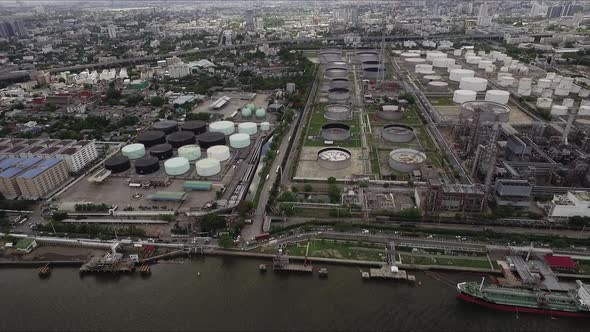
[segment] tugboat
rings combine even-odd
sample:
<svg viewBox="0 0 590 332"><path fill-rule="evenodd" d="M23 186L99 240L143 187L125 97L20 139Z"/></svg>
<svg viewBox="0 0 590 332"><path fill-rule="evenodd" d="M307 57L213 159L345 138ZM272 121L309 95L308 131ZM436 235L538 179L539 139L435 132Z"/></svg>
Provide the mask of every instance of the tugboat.
<svg viewBox="0 0 590 332"><path fill-rule="evenodd" d="M37 270L39 277L44 278L48 278L51 273L51 271L49 267L49 263L48 263L43 266L39 267Z"/></svg>

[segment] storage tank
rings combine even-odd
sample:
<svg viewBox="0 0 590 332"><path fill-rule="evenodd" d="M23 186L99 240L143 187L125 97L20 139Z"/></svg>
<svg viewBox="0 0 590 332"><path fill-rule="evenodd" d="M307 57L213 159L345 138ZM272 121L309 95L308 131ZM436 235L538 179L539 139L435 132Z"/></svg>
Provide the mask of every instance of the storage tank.
<svg viewBox="0 0 590 332"><path fill-rule="evenodd" d="M256 118L261 119L266 117L266 110L263 108L259 108L257 109L255 114Z"/></svg>
<svg viewBox="0 0 590 332"><path fill-rule="evenodd" d="M252 114L256 109L256 105L252 103L248 103L246 106L251 112Z"/></svg>
<svg viewBox="0 0 590 332"><path fill-rule="evenodd" d="M478 56L471 56L466 58L466 62L469 64L479 64L479 63L482 59L482 57Z"/></svg>
<svg viewBox="0 0 590 332"><path fill-rule="evenodd" d="M469 90L456 90L454 93L453 98L453 102L461 104L467 102L476 100L477 93L475 91Z"/></svg>
<svg viewBox="0 0 590 332"><path fill-rule="evenodd" d="M383 72L387 70L383 67L377 66L363 66L362 71L363 69L363 77L367 79L378 79L385 73Z"/></svg>
<svg viewBox="0 0 590 332"><path fill-rule="evenodd" d="M225 135L229 135L233 134L235 130L234 123L230 121L215 121L217 122L212 122L209 126L209 132L215 132L222 133Z"/></svg>
<svg viewBox="0 0 590 332"><path fill-rule="evenodd" d="M456 56L461 56L462 54L462 50L460 49L454 49L453 51L453 55Z"/></svg>
<svg viewBox="0 0 590 332"><path fill-rule="evenodd" d="M578 115L582 116L586 116L590 115L590 105L583 105L585 106L580 106L578 110Z"/></svg>
<svg viewBox="0 0 590 332"><path fill-rule="evenodd" d="M418 73L429 73L433 71L433 66L429 64L417 64L415 67L415 72Z"/></svg>
<svg viewBox="0 0 590 332"><path fill-rule="evenodd" d="M155 172L159 170L160 168L159 163L159 159L155 157L151 156L145 156L145 157L138 159L134 162L135 169L137 174L150 174Z"/></svg>
<svg viewBox="0 0 590 332"><path fill-rule="evenodd" d="M565 98L562 103L562 105L567 107L569 108L573 108L574 104L574 99L569 98Z"/></svg>
<svg viewBox="0 0 590 332"><path fill-rule="evenodd" d="M218 145L222 145L226 144L226 139L224 134L219 132L207 132L198 136L198 144L202 149L206 149L212 146Z"/></svg>
<svg viewBox="0 0 590 332"><path fill-rule="evenodd" d="M352 155L350 151L346 149L342 148L334 147L328 147L330 148L325 148L318 151L317 160L318 165L323 168L333 170L338 170L348 168L352 163Z"/></svg>
<svg viewBox="0 0 590 332"><path fill-rule="evenodd" d="M460 80L460 83L459 88L463 90L481 91L485 91L487 87L487 80L482 78L474 77L465 77Z"/></svg>
<svg viewBox="0 0 590 332"><path fill-rule="evenodd" d="M173 149L172 145L165 143L164 144L160 144L152 147L150 150L150 155L157 158L161 160L167 159L173 156Z"/></svg>
<svg viewBox="0 0 590 332"><path fill-rule="evenodd" d="M268 122L262 122L261 124L260 122L261 131L269 131L270 129L270 123Z"/></svg>
<svg viewBox="0 0 590 332"><path fill-rule="evenodd" d="M348 79L342 78L338 78L330 80L329 88L350 88L350 82Z"/></svg>
<svg viewBox="0 0 590 332"><path fill-rule="evenodd" d="M541 88L546 89L551 87L552 81L550 79L542 78L543 79L539 79L537 85Z"/></svg>
<svg viewBox="0 0 590 332"><path fill-rule="evenodd" d="M341 78L348 78L348 70L346 67L342 66L331 66L333 67L329 67L324 70L324 77L328 79Z"/></svg>
<svg viewBox="0 0 590 332"><path fill-rule="evenodd" d="M328 100L333 103L341 103L347 101L350 97L350 90L347 88L330 88L328 91Z"/></svg>
<svg viewBox="0 0 590 332"><path fill-rule="evenodd" d="M564 116L568 114L568 107L561 105L552 105L550 114L553 116Z"/></svg>
<svg viewBox="0 0 590 332"><path fill-rule="evenodd" d="M447 58L443 57L438 57L440 58L435 58L432 63L434 68L446 68L448 64L447 60L448 60Z"/></svg>
<svg viewBox="0 0 590 332"><path fill-rule="evenodd" d="M496 102L502 104L507 104L509 100L511 94L507 91L499 90L488 90L486 93L485 97L485 101L489 101Z"/></svg>
<svg viewBox="0 0 590 332"><path fill-rule="evenodd" d="M351 135L350 126L342 123L329 123L321 126L321 135L325 140L332 141L342 141L348 139Z"/></svg>
<svg viewBox="0 0 590 332"><path fill-rule="evenodd" d="M511 76L502 76L499 80L499 85L505 87L509 87L513 86L515 82L515 78Z"/></svg>
<svg viewBox="0 0 590 332"><path fill-rule="evenodd" d="M470 77L474 77L475 74L474 71L466 69L454 69L450 71L449 79L452 81L460 82L462 78Z"/></svg>
<svg viewBox="0 0 590 332"><path fill-rule="evenodd" d="M489 67L492 66L492 61L486 60L481 60L478 64L478 68L480 69L484 69L484 70Z"/></svg>
<svg viewBox="0 0 590 332"><path fill-rule="evenodd" d="M190 166L189 162L186 158L182 157L175 157L165 161L164 165L166 173L167 174L171 176L177 176L186 173L190 170Z"/></svg>
<svg viewBox="0 0 590 332"><path fill-rule="evenodd" d="M394 170L398 172L405 173L410 173L415 170L420 168L422 164L426 161L426 156L424 153L414 149L404 148L400 148L402 149L397 149L390 152L388 162L389 166Z"/></svg>
<svg viewBox="0 0 590 332"><path fill-rule="evenodd" d="M488 122L493 122L497 121L501 123L505 123L509 122L510 118L511 108L505 105L500 104L495 102L485 101L472 101L463 103L461 107L461 117L465 119L474 118L479 118L479 123Z"/></svg>
<svg viewBox="0 0 590 332"><path fill-rule="evenodd" d="M252 111L249 108L245 107L243 109L242 107L241 113L242 117L248 118L249 117L252 115Z"/></svg>
<svg viewBox="0 0 590 332"><path fill-rule="evenodd" d="M114 174L119 173L126 171L130 168L130 161L128 157L121 155L116 155L107 159L104 163L104 168L110 171Z"/></svg>
<svg viewBox="0 0 590 332"><path fill-rule="evenodd" d="M420 57L420 55L419 53L409 52L405 52L400 54L400 57L405 59L412 58Z"/></svg>
<svg viewBox="0 0 590 332"><path fill-rule="evenodd" d="M174 147L174 148L178 148L185 145L191 145L196 143L195 133L188 131L181 131L168 135L167 139L168 143Z"/></svg>
<svg viewBox="0 0 590 332"><path fill-rule="evenodd" d="M121 151L123 155L127 157L132 160L140 158L144 156L146 152L145 147L143 144L135 143L137 144L132 144L124 146Z"/></svg>
<svg viewBox="0 0 590 332"><path fill-rule="evenodd" d="M218 146L213 146L207 149L207 158L212 158L216 159L220 161L225 161L229 159L230 157L230 152L229 147L228 147L224 145L216 145Z"/></svg>
<svg viewBox="0 0 590 332"><path fill-rule="evenodd" d="M555 95L560 96L568 96L570 92L570 90L568 89L564 89L558 88L556 89L555 90Z"/></svg>
<svg viewBox="0 0 590 332"><path fill-rule="evenodd" d="M546 98L540 97L539 99L538 97L536 104L537 108L544 109L548 109L551 107L552 103L553 100L550 98Z"/></svg>
<svg viewBox="0 0 590 332"><path fill-rule="evenodd" d="M147 131L140 133L137 137L137 142L144 145L146 147L151 147L158 144L162 144L166 142L166 140L165 135L163 131L155 130L149 130L151 131Z"/></svg>
<svg viewBox="0 0 590 332"><path fill-rule="evenodd" d="M200 176L205 177L212 176L216 175L221 172L221 165L219 160L211 158L205 158L200 160L195 163L196 167L197 174Z"/></svg>
<svg viewBox="0 0 590 332"><path fill-rule="evenodd" d="M326 110L324 115L326 119L337 121L348 120L352 118L352 112L349 106L341 105L337 104L334 104L326 106Z"/></svg>
<svg viewBox="0 0 590 332"><path fill-rule="evenodd" d="M551 89L543 89L541 93L541 97L546 98L551 98L553 95L553 90Z"/></svg>
<svg viewBox="0 0 590 332"><path fill-rule="evenodd" d="M430 91L436 92L440 92L447 91L448 89L448 83L441 81L432 81L427 83L427 89Z"/></svg>
<svg viewBox="0 0 590 332"><path fill-rule="evenodd" d="M404 143L409 142L413 140L415 136L413 128L409 126L400 124L389 124L384 126L381 133L383 139L391 142L398 143Z"/></svg>
<svg viewBox="0 0 590 332"><path fill-rule="evenodd" d="M426 75L422 78L426 81L435 81L442 80L442 77L438 75Z"/></svg>
<svg viewBox="0 0 590 332"><path fill-rule="evenodd" d="M379 51L363 50L362 51L358 51L356 54L356 60L357 62L361 62L369 60L379 60Z"/></svg>
<svg viewBox="0 0 590 332"><path fill-rule="evenodd" d="M578 96L582 98L586 98L590 96L590 90L586 89L581 89L578 95Z"/></svg>
<svg viewBox="0 0 590 332"><path fill-rule="evenodd" d="M250 135L249 135L245 133L237 133L229 136L229 140L230 144L231 147L237 149L248 147L250 144Z"/></svg>
<svg viewBox="0 0 590 332"><path fill-rule="evenodd" d="M196 135L206 132L207 128L207 126L206 122L198 120L194 120L192 121L187 121L180 124L180 127L182 131L187 131L191 132Z"/></svg>
<svg viewBox="0 0 590 332"><path fill-rule="evenodd" d="M180 147L178 150L178 156L181 157L185 158L190 161L198 160L201 156L201 148L197 145L187 145Z"/></svg>
<svg viewBox="0 0 590 332"><path fill-rule="evenodd" d="M415 58L406 58L404 61L404 63L409 70L415 70L415 67L420 64L426 64L426 60L422 58L418 57L413 57Z"/></svg>
<svg viewBox="0 0 590 332"><path fill-rule="evenodd" d="M253 135L257 133L257 127L256 123L252 122L246 122L238 124L238 132L240 133L244 133L249 135Z"/></svg>
<svg viewBox="0 0 590 332"><path fill-rule="evenodd" d="M439 51L434 51L430 52L427 52L426 56L426 60L430 62L434 62L437 59L443 59L447 57L447 55L446 54Z"/></svg>
<svg viewBox="0 0 590 332"><path fill-rule="evenodd" d="M157 130L159 130L163 132L167 135L177 131L178 127L178 123L176 121L170 120L164 120L166 121L161 121L153 123L152 128L152 129Z"/></svg>

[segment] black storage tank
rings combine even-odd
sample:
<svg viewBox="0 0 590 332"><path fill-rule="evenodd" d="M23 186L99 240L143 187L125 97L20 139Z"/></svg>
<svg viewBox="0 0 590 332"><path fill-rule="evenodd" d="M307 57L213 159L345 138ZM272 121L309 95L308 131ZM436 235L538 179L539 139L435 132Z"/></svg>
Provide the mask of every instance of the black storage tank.
<svg viewBox="0 0 590 332"><path fill-rule="evenodd" d="M195 144L196 142L195 134L189 131L181 131L168 135L167 140L169 144L176 148L183 147L181 146Z"/></svg>
<svg viewBox="0 0 590 332"><path fill-rule="evenodd" d="M152 125L152 129L157 130L163 131L167 135L172 133L178 130L178 124L176 121L170 120L167 120L163 121L156 122Z"/></svg>
<svg viewBox="0 0 590 332"><path fill-rule="evenodd" d="M144 144L144 146L148 148L156 145L165 143L166 141L165 134L163 131L157 130L149 130L151 131L146 131L138 135L137 140L138 143Z"/></svg>
<svg viewBox="0 0 590 332"><path fill-rule="evenodd" d="M207 132L198 136L198 143L201 148L206 150L208 148L212 146L219 145L225 145L226 143L226 139L224 134L219 132Z"/></svg>
<svg viewBox="0 0 590 332"><path fill-rule="evenodd" d="M166 143L162 144L160 144L152 147L149 152L151 156L153 156L161 160L167 159L173 156L173 148L170 144Z"/></svg>
<svg viewBox="0 0 590 332"><path fill-rule="evenodd" d="M121 155L116 155L111 157L104 162L104 166L105 168L113 173L120 173L126 171L131 168L130 167L130 161L128 157Z"/></svg>
<svg viewBox="0 0 590 332"><path fill-rule="evenodd" d="M159 159L155 157L151 156L148 156L137 159L135 162L135 169L137 174L150 174L155 172L159 170L160 166L159 165Z"/></svg>
<svg viewBox="0 0 590 332"><path fill-rule="evenodd" d="M184 122L180 124L180 127L182 131L188 131L192 132L196 135L206 132L207 126L206 122L198 120L193 120L195 121L190 121Z"/></svg>

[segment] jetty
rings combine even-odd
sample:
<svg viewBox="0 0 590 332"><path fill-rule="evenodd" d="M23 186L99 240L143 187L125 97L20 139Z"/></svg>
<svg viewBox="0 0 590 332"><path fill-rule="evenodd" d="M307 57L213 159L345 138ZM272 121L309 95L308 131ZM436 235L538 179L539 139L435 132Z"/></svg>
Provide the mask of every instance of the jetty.
<svg viewBox="0 0 590 332"><path fill-rule="evenodd" d="M308 273L313 273L313 267L307 259L308 254L309 250L309 242L308 240L305 258L303 264L296 264L290 263L289 258L285 253L285 251L281 248L279 248L278 253L273 259L273 269L275 272L279 272L283 271L287 272Z"/></svg>
<svg viewBox="0 0 590 332"><path fill-rule="evenodd" d="M102 273L106 272L111 273L129 273L135 271L135 264L132 260L127 258L123 258L123 255L119 253L108 253L104 256L100 257L94 257L84 264L82 266L79 271L82 275L86 273Z"/></svg>

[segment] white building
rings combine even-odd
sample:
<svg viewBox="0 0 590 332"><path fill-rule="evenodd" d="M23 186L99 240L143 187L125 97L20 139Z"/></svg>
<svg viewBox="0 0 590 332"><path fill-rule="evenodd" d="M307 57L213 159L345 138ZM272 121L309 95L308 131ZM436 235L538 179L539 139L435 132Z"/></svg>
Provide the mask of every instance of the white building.
<svg viewBox="0 0 590 332"><path fill-rule="evenodd" d="M109 38L113 39L117 37L117 30L116 26L112 25L110 25L107 27L107 31L109 35Z"/></svg>
<svg viewBox="0 0 590 332"><path fill-rule="evenodd" d="M492 21L492 17L488 15L488 7L487 3L483 3L480 7L477 22L477 26L483 27L490 26Z"/></svg>
<svg viewBox="0 0 590 332"><path fill-rule="evenodd" d="M80 141L71 146L68 146L59 151L54 155L57 157L61 157L66 163L69 172L78 172L98 157L98 152L94 141Z"/></svg>
<svg viewBox="0 0 590 332"><path fill-rule="evenodd" d="M575 216L590 217L590 192L584 191L569 191L564 195L555 195L549 206L548 216L554 218L567 218Z"/></svg>
<svg viewBox="0 0 590 332"><path fill-rule="evenodd" d="M296 87L295 83L287 83L286 86L286 92L290 94L294 93L296 89Z"/></svg>
<svg viewBox="0 0 590 332"><path fill-rule="evenodd" d="M178 63L168 67L168 72L171 78L179 78L184 77L190 75L191 71L191 67L188 65L184 63Z"/></svg>

